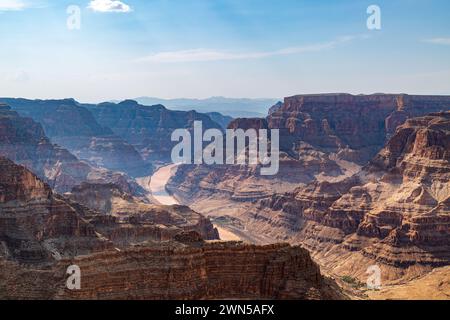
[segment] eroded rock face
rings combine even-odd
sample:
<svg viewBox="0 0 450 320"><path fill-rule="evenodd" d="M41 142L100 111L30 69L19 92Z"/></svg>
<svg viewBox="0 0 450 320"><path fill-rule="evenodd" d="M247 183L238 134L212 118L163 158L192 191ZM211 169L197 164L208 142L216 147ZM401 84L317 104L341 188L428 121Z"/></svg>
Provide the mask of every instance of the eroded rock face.
<svg viewBox="0 0 450 320"><path fill-rule="evenodd" d="M255 236L254 241L270 242L283 240L301 244L313 252L315 258L334 272L355 275L365 280L367 267L378 263L384 268L385 280L390 281L421 275L435 267L449 264L449 219L448 215L449 177L448 112L422 115L450 108L450 97L394 95L355 96L341 94L337 95L315 95L286 98L284 103L274 107L267 120L241 119L231 122L233 127L247 129L265 127L280 129L281 154L291 162L280 161L280 174L269 178L259 177L248 167L244 169L234 166L213 167L203 166L180 167L168 187L177 198L203 213L213 216L231 216L239 222L246 234L265 235L264 239ZM240 190L252 190L248 197L240 197ZM397 125L407 122L396 131Z"/></svg>
<svg viewBox="0 0 450 320"><path fill-rule="evenodd" d="M368 265L376 263L383 266L386 281L407 277L413 277L428 271L433 268L450 264L450 132L450 112L410 119L399 128L383 150L358 175L339 183L317 182L305 187L298 188L294 193L273 197L269 200L261 200L257 209L250 210L248 214L259 217L252 226L260 231L261 227L274 235L287 235L294 242L300 242L311 251L316 258L323 263L334 267L334 271L342 273L352 273L362 277Z"/></svg>
<svg viewBox="0 0 450 320"><path fill-rule="evenodd" d="M2 105L0 108L0 156L8 158L17 163L25 166L45 181L56 191L61 193L70 191L75 186L85 181L102 182L112 182L121 186L123 189L133 193L143 192L139 186L123 173L115 172L99 167L93 167L88 163L81 161L66 149L52 143L45 134L41 125L30 118L22 117L8 106Z"/></svg>
<svg viewBox="0 0 450 320"><path fill-rule="evenodd" d="M141 105L132 100L127 100L117 104L109 103L104 103L97 105L90 105L86 106L93 114L96 120L103 126L111 128L115 134L124 139L136 148L145 160L154 161L164 161L169 162L172 148L178 142L171 142L171 136L172 132L177 129L187 129L192 130L194 121L202 121L204 130L212 128L221 129L221 126L212 120L209 116L193 111L174 111L166 109L163 105L145 106Z"/></svg>
<svg viewBox="0 0 450 320"><path fill-rule="evenodd" d="M246 245L239 242L208 242L194 230L184 230L176 234L172 240L156 239L140 229L142 238L139 245L117 241L115 232L123 234L127 227L113 216L97 212L52 193L51 189L28 170L4 158L0 158L0 299L218 299L222 298L265 299L340 299L344 297L330 280L326 280L321 276L319 268L311 259L307 250L285 244L264 246ZM189 208L178 206L142 214L156 223L152 226L161 228L156 219L162 219L161 223L167 222L165 210L189 221L193 213ZM81 289L73 291L66 288L67 267L77 265L81 272ZM143 224L140 214L130 216L126 224ZM133 233L136 228L128 227ZM110 232L105 232L108 226Z"/></svg>
<svg viewBox="0 0 450 320"><path fill-rule="evenodd" d="M211 299L232 298L243 299L247 298L292 299L330 299L340 297L329 288L320 275L319 268L310 260L308 252L300 248L283 245L262 246L244 245L240 243L206 243L195 246L171 244L161 248L147 247L136 248L119 254L113 253L111 257L96 255L91 260L81 259L76 261L89 275L86 287L78 293L65 292L61 293L63 297L74 298L106 299L111 298L144 299ZM115 260L116 262L109 274L114 276L110 278L102 276L102 269L98 267L104 260ZM127 287L126 293L117 294L117 288ZM134 265L128 264L133 255ZM133 278L127 278L126 274L132 274ZM125 267L128 272L119 271Z"/></svg>
<svg viewBox="0 0 450 320"><path fill-rule="evenodd" d="M15 261L23 264L42 265L54 262L64 257L72 257L76 255L89 253L104 249L111 248L111 243L97 236L92 225L88 224L77 214L75 210L60 197L53 194L50 187L25 168L17 165L7 159L0 156L0 258Z"/></svg>
<svg viewBox="0 0 450 320"><path fill-rule="evenodd" d="M119 245L134 243L148 239L159 240L166 240L173 239L175 235L181 232L196 231L204 240L219 240L217 231L208 219L187 207L178 205L170 206L153 205L149 200L143 197L137 197L124 191L114 184L96 184L85 183L74 188L71 193L64 194L71 200L101 213L105 216L114 217L106 219L95 217L92 221L100 232Z"/></svg>
<svg viewBox="0 0 450 320"><path fill-rule="evenodd" d="M267 119L270 128L280 129L283 151L292 152L292 145L299 141L307 142L315 147L329 152L338 153L347 149L351 150L353 155L350 159L362 164L369 160L382 148L386 141L406 119L423 115L433 112L446 111L450 109L450 96L421 96L380 94L355 96L347 94L330 94L326 95L302 95L285 98L283 105L274 109ZM348 159L345 154L341 154L342 159Z"/></svg>
<svg viewBox="0 0 450 320"><path fill-rule="evenodd" d="M47 136L55 143L67 149L78 158L89 162L94 165L104 167L111 170L124 172L132 176L144 176L149 175L152 171L152 165L144 162L139 153L129 144L124 140L113 133L111 129L101 126L95 119L90 111L72 99L56 100L0 99L9 105L23 116L29 117L41 124Z"/></svg>
<svg viewBox="0 0 450 320"><path fill-rule="evenodd" d="M1 272L0 297L5 298L35 299L44 297L50 299L178 299L182 300L189 299L340 299L344 297L338 290L321 276L318 266L311 260L307 251L300 248L282 244L265 246L245 245L241 243L199 243L190 245L177 242L169 242L157 244L149 244L120 251L105 251L100 253L68 260L62 260L50 270L37 271L1 261L2 267L7 273ZM81 290L69 290L65 288L65 271L70 264L80 266L81 276Z"/></svg>

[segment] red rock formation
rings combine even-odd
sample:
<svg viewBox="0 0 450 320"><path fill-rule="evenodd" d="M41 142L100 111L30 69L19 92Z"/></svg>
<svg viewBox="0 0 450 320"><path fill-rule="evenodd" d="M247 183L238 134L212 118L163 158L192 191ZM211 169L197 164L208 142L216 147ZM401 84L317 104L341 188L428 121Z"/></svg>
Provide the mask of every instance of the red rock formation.
<svg viewBox="0 0 450 320"><path fill-rule="evenodd" d="M172 241L154 241L147 235L147 240L136 246L122 242L121 249L117 248L113 230L124 232L121 223L108 216L87 209L52 193L49 187L42 182L28 170L4 158L0 159L0 299L219 299L223 298L262 299L339 299L344 297L332 282L323 278L318 267L311 259L307 250L285 244L265 246L247 245L240 243L205 242L198 232L190 230L176 234ZM79 266L81 273L81 289L73 291L66 288L66 269L73 264ZM174 211L185 219L191 219L192 211L184 207L167 208ZM158 213L149 213L149 219L167 220L162 211ZM101 234L108 222L111 232ZM128 223L135 223L132 216Z"/></svg>
<svg viewBox="0 0 450 320"><path fill-rule="evenodd" d="M316 258L323 263L334 267L334 271L342 274L349 273L362 277L368 265L376 263L383 266L386 280L393 280L403 277L411 277L426 272L432 268L450 264L450 120L450 112L433 114L425 117L411 119L398 129L386 146L362 172L340 183L316 183L300 188L292 194L261 201L257 209L253 209L247 214L266 217L248 225L256 231L267 230L274 235L288 235L293 242L300 242L311 251ZM289 223L279 223L288 219Z"/></svg>
<svg viewBox="0 0 450 320"><path fill-rule="evenodd" d="M123 191L117 186L113 184L96 184L85 183L74 188L71 193L64 194L74 202L84 205L92 210L100 212L104 215L112 216L115 219L107 219L95 217L92 222L100 232L116 243L127 244L136 243L150 239L157 240L166 240L171 239L180 232L195 231L205 240L219 240L218 233L209 220L185 206L176 205L172 206L162 206L150 204L148 200L142 197L137 197Z"/></svg>
<svg viewBox="0 0 450 320"><path fill-rule="evenodd" d="M341 297L329 287L320 275L319 269L311 260L308 253L303 249L286 245L256 246L237 243L208 243L195 245L170 243L160 247L149 246L130 249L120 253L115 252L93 255L90 259L82 258L71 261L79 266L85 275L85 286L78 292L62 291L57 297L83 299L215 299L331 299ZM109 261L116 261L112 266Z"/></svg>
<svg viewBox="0 0 450 320"><path fill-rule="evenodd" d="M1 250L0 257L26 264L42 265L59 259L110 248L110 242L100 238L96 234L93 227L84 221L71 206L58 196L53 195L51 189L31 172L7 159L0 157L0 244Z"/></svg>
<svg viewBox="0 0 450 320"><path fill-rule="evenodd" d="M169 184L169 189L186 204L195 205L199 199L209 198L208 203L202 203L200 207L215 201L214 198L223 199L226 194L229 199L248 202L276 194L293 191L298 186L321 181L340 182L354 174L381 149L396 127L410 117L450 109L450 97L438 96L386 95L382 94L353 96L348 94L329 94L327 95L302 95L286 98L284 102L276 105L271 111L267 119L236 119L230 123L229 129L280 129L281 156L279 173L272 177L260 177L257 169L252 167L226 166L192 166L180 168Z"/></svg>
<svg viewBox="0 0 450 320"><path fill-rule="evenodd" d="M268 116L267 120L270 128L280 128L282 145L285 151L289 152L292 148L292 144L300 140L308 143L319 149L337 153L343 149L349 148L359 155L353 155L353 160L358 159L358 162L363 164L370 159L381 149L388 138L394 133L396 128L408 118L424 115L431 112L445 111L450 109L450 96L420 96L379 94L354 96L347 94L331 94L327 95L302 95L285 98L284 104Z"/></svg>
<svg viewBox="0 0 450 320"><path fill-rule="evenodd" d="M300 243L312 252L314 257L331 271L343 275L351 274L365 280L367 267L378 263L382 268L385 282L411 278L426 273L433 268L450 264L449 214L450 180L449 142L450 136L449 112L408 119L388 141L386 145L362 171L351 177L336 180L320 177L317 171L294 188L286 177L275 176L268 180L258 179L251 173L248 177L232 167L181 167L169 184L169 189L184 203L191 204L195 210L214 216L231 216L243 226L236 229L243 232L253 241L271 242L280 240ZM400 111L412 114L435 108L446 108L445 98L394 96L351 97L343 96L288 98L284 105L269 117L269 126L289 114L294 115L283 120L286 125L285 137L292 140L305 139L316 145L311 152L318 146L323 150L325 146L335 149L329 142L331 137L337 138L337 127L341 140L361 148L358 152L372 145L378 136L382 141L391 133L382 125L379 133L369 131L367 137L350 137L355 134L363 135L364 126L357 123L348 131L337 125L337 120L327 121L329 127L335 132L331 135L325 134L324 127L319 130L307 131L311 112L333 113L332 109L323 106L359 103L369 111L377 105L384 111L373 118L381 117L392 111L391 104L395 105ZM253 193L252 197L236 197L238 189L251 189L265 192ZM293 170L287 175L294 179L299 177L299 172L308 177L308 166L302 170ZM244 127L258 125L253 121L240 121ZM312 159L306 153L300 154L300 159ZM282 190L288 186L293 189L284 195ZM324 166L323 171L329 171L330 166ZM367 114L366 121L372 121ZM269 184L276 181L275 187ZM374 127L367 123L368 129ZM284 170L281 164L280 173Z"/></svg>
<svg viewBox="0 0 450 320"><path fill-rule="evenodd" d="M176 241L158 244L149 244L120 251L106 251L92 255L62 260L50 270L39 270L22 267L0 260L0 265L5 272L0 273L0 298L19 299L87 299L156 300L167 299L181 300L196 299L340 299L344 298L335 285L321 277L318 266L311 260L307 251L303 249L283 244L266 246L245 245L240 243L209 243L183 244ZM65 288L66 270L69 265L76 265L80 267L81 275L81 289L72 291Z"/></svg>

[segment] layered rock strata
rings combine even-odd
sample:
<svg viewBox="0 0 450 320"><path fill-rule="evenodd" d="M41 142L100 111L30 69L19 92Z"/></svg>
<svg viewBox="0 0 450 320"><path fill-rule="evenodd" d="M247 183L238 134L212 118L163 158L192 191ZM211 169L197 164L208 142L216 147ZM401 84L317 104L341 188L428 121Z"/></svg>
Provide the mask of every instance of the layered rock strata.
<svg viewBox="0 0 450 320"><path fill-rule="evenodd" d="M199 113L195 111L175 111L169 110L161 105L147 106L141 105L132 100L126 100L117 104L111 103L104 103L97 105L85 105L91 111L95 118L101 125L112 129L115 134L125 140L136 148L144 159L153 162L157 161L170 162L171 156L171 151L176 142L171 141L172 132L177 129L187 129L192 131L194 121L201 121L204 129L216 128L222 130L221 126L215 122L207 115Z"/></svg>
<svg viewBox="0 0 450 320"><path fill-rule="evenodd" d="M334 272L342 275L351 274L365 280L367 267L375 263L382 266L386 281L412 278L449 263L449 230L448 209L449 183L448 134L449 130L448 111L415 118L411 117L450 108L449 97L395 95L354 96L342 94L287 97L284 103L273 108L267 120L239 119L229 125L235 128L280 128L282 152L295 162L316 159L318 154L338 165L341 171L330 165L322 166L320 172L306 168L289 172L287 179L277 179L276 175L267 181L252 174L247 177L233 166L180 168L169 183L169 188L179 200L206 214L234 221L229 229L265 237L254 237L254 241L271 242L283 240L300 243L313 252L315 258ZM246 186L248 178L253 180L249 185L265 191L247 198L236 197L237 192ZM296 185L289 182L301 175L305 178ZM371 156L372 160L359 171L361 165ZM279 172L285 172L284 164L282 159ZM395 129L406 120L405 125ZM271 181L277 181L272 188ZM295 168L292 163L288 167Z"/></svg>
<svg viewBox="0 0 450 320"><path fill-rule="evenodd" d="M288 238L294 242L300 242L310 250L317 259L341 274L347 272L363 277L366 268L371 264L383 265L386 281L417 276L434 268L450 265L450 112L410 119L399 128L384 148L360 173L340 183L316 182L298 189L292 193L261 200L258 207L248 212L249 224L249 228L256 228L260 233L262 228L277 238Z"/></svg>
<svg viewBox="0 0 450 320"><path fill-rule="evenodd" d="M46 135L41 125L30 118L22 117L8 106L4 105L0 105L0 156L8 158L19 164L24 165L48 183L52 188L61 193L69 191L75 186L85 181L102 182L111 182L120 185L122 188L134 193L144 192L139 186L123 173L115 172L99 167L93 166L86 162L80 160L67 150L51 142Z"/></svg>
<svg viewBox="0 0 450 320"><path fill-rule="evenodd" d="M97 212L53 193L49 187L27 169L4 158L0 158L0 286L0 298L5 299L223 299L340 299L344 297L330 280L326 280L321 276L319 268L311 259L307 250L285 244L265 246L247 245L237 242L206 242L198 232L192 230L176 233L170 241L155 240L151 237L137 245L123 242L119 248L112 233L101 233L108 220L110 229L121 230L120 223L112 216ZM79 266L81 285L80 290L71 290L66 286L68 266ZM188 208L175 207L167 209L188 212ZM155 219L154 214L149 212L149 218ZM167 221L162 212L160 218Z"/></svg>
<svg viewBox="0 0 450 320"><path fill-rule="evenodd" d="M153 168L151 164L144 162L139 153L129 144L121 138L113 134L112 130L99 124L94 118L90 111L72 99L56 100L0 99L0 101L4 101L23 116L31 118L42 125L46 135L53 142L67 149L78 158L86 161L97 166L104 167L110 170L121 171L133 176L145 176L151 173Z"/></svg>
<svg viewBox="0 0 450 320"><path fill-rule="evenodd" d="M92 216L89 221L95 225L96 229L119 246L134 244L150 239L159 241L173 239L175 235L181 232L196 231L204 240L215 240L219 239L218 233L209 220L188 207L179 205L167 206L153 205L146 198L134 196L125 192L113 184L95 184L83 183L82 185L74 188L71 192L64 195L73 201L101 214Z"/></svg>

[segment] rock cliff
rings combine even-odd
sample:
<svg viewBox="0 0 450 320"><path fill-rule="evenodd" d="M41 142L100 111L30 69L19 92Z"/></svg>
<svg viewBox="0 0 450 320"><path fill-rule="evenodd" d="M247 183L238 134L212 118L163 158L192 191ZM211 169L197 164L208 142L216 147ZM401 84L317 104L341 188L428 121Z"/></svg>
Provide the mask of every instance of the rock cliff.
<svg viewBox="0 0 450 320"><path fill-rule="evenodd" d="M282 148L287 152L297 153L291 148L298 141L307 142L315 147L328 152L337 153L343 160L350 160L363 164L374 156L384 145L386 141L395 131L398 126L404 123L406 119L423 115L433 112L446 111L450 109L450 96L423 96L386 94L360 95L356 96L348 94L324 94L322 95L301 95L285 98L283 105L274 109L267 119L270 128L277 128L281 130L281 135L280 139L283 143Z"/></svg>
<svg viewBox="0 0 450 320"><path fill-rule="evenodd" d="M90 111L72 99L54 100L0 99L9 105L13 110L17 111L20 115L31 118L42 125L46 135L53 142L67 149L78 158L87 161L92 164L106 168L115 171L121 171L133 176L146 176L152 172L152 165L143 161L139 153L129 144L118 136L113 134L112 130L99 124L94 118Z"/></svg>
<svg viewBox="0 0 450 320"><path fill-rule="evenodd" d="M132 100L126 100L117 104L111 103L102 103L98 105L85 105L92 113L97 121L103 126L111 128L116 135L122 138L135 147L140 153L145 160L154 161L162 161L169 162L172 148L177 142L171 142L171 134L176 129L187 129L192 130L194 121L202 121L204 130L211 128L216 128L221 129L221 126L212 120L209 116L193 111L175 111L169 110L161 105L147 106L141 105Z"/></svg>
<svg viewBox="0 0 450 320"><path fill-rule="evenodd" d="M254 224L249 228L264 229L275 237L289 238L294 242L300 242L312 252L314 257L340 274L349 273L362 277L370 264L378 264L382 266L386 282L404 278L411 278L425 273L436 267L446 266L450 264L450 118L450 111L407 120L405 124L399 127L387 144L369 164L358 174L340 183L318 182L299 188L292 193L261 200L257 209L251 209L247 214L254 217Z"/></svg>
<svg viewBox="0 0 450 320"><path fill-rule="evenodd" d="M0 299L222 299L345 299L333 282L322 277L319 268L311 259L307 250L285 244L265 246L247 245L237 242L228 243L204 241L202 236L194 230L183 230L169 239L156 238L142 232L139 245L117 240L115 231L121 233L124 222L104 213L97 212L53 193L48 186L23 166L18 166L8 159L0 158L0 281ZM192 211L184 207L173 207L167 209L161 208L160 212L147 212L148 218L153 220L155 227L160 227L159 223L167 223L167 212L192 220ZM80 269L81 289L72 291L66 287L67 267L77 265ZM128 219L128 224L140 224L142 220L133 220L134 215ZM111 232L105 232L107 224Z"/></svg>
<svg viewBox="0 0 450 320"><path fill-rule="evenodd" d="M0 156L8 158L19 164L24 165L50 185L52 188L61 193L69 191L75 186L85 181L104 182L112 182L131 192L136 193L142 192L141 188L124 174L110 171L100 167L95 167L79 159L67 150L51 142L46 135L41 125L30 118L23 117L6 105L0 105Z"/></svg>
<svg viewBox="0 0 450 320"><path fill-rule="evenodd" d="M49 186L44 183L27 169L14 163L6 158L0 157L0 258L6 259L20 263L41 266L56 261L65 257L71 257L111 248L111 243L98 236L93 227L79 216L74 208L65 201L60 196L54 195Z"/></svg>
<svg viewBox="0 0 450 320"><path fill-rule="evenodd" d="M206 166L181 166L167 187L181 202L191 205L194 210L220 219L234 221L229 230L255 236L250 240L258 242L290 241L304 245L322 265L339 274L351 274L365 280L367 266L378 263L382 266L386 281L411 278L425 273L435 267L449 264L449 231L448 208L449 185L448 134L449 130L448 113L438 111L450 109L450 97L438 96L383 95L355 96L344 94L309 95L286 98L284 103L276 106L266 120L238 119L231 123L231 127L244 129L266 127L280 129L281 157L279 174L269 178L256 176L251 167L225 166L210 167Z"/></svg>

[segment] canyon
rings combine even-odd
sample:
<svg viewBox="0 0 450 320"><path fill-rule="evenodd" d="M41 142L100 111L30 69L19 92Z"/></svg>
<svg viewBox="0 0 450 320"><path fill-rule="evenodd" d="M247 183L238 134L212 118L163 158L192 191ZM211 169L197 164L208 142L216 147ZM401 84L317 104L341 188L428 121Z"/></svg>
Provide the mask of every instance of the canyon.
<svg viewBox="0 0 450 320"><path fill-rule="evenodd" d="M230 119L219 114L204 114L193 111L171 111L161 105L145 106L129 99L119 103L81 104L72 99L51 100L0 99L10 105L0 104L0 266L0 298L51 299L345 299L448 298L450 255L450 96L318 94L288 97L271 108L267 117ZM280 130L279 172L272 176L260 175L261 165L215 165L171 164L170 154L176 143L171 141L172 130L184 129L193 134L195 121L201 121L204 129ZM66 268L74 264L81 267L84 283L80 291L72 291L65 288ZM365 289L368 267L375 265L381 269L382 290L372 291Z"/></svg>
<svg viewBox="0 0 450 320"><path fill-rule="evenodd" d="M220 124L213 121L208 115L193 111L175 111L169 110L161 105L147 106L141 105L133 100L126 100L117 104L111 103L103 103L96 105L83 105L89 110L100 125L111 129L115 134L123 139L133 146L140 154L145 161L154 163L161 162L166 163L170 162L171 156L171 150L176 143L171 141L172 132L177 129L186 129L192 132L194 121L201 121L203 125L204 129L214 129L223 130Z"/></svg>
<svg viewBox="0 0 450 320"><path fill-rule="evenodd" d="M41 124L27 117L20 116L16 111L11 110L11 107L5 104L0 104L0 156L3 156L27 167L43 179L54 189L61 193L69 191L75 186L85 181L104 182L112 182L134 193L138 193L142 192L141 188L130 177L123 173L109 170L105 168L93 165L85 161L81 161L74 155L66 149L54 143L47 137Z"/></svg>
<svg viewBox="0 0 450 320"><path fill-rule="evenodd" d="M48 185L24 167L0 156L0 242L2 250L0 256L0 298L5 299L216 299L227 298L256 299L340 299L345 298L332 281L321 276L319 267L313 262L305 249L285 244L261 246L232 242L208 241L208 238L217 239L217 233L203 235L195 230L185 228L185 222L168 221L168 214L185 216L183 220L196 214L186 207L161 207L158 213L153 206L144 208L146 220L133 207L125 220L122 211L108 214L112 209L103 206L103 212L86 207L58 194L54 194ZM65 285L67 267L75 264L81 269L82 285L80 290L69 290ZM152 235L142 231L142 226L147 224L161 231ZM160 237L166 228L179 229L164 239ZM80 196L88 186L72 191L84 199L92 193ZM197 214L207 230L212 226ZM127 197L116 190L115 197ZM121 232L123 224L127 225L126 233ZM100 188L96 186L92 190L100 193ZM93 207L98 203L89 202ZM128 198L129 204L135 200Z"/></svg>
<svg viewBox="0 0 450 320"><path fill-rule="evenodd" d="M231 231L245 233L250 241L256 243L271 243L283 241L301 245L309 250L324 272L336 278L351 277L364 283L367 278L366 269L372 265L380 265L384 285L407 283L449 264L449 173L448 144L450 124L449 120L450 97L394 95L354 96L343 94L325 95L308 95L291 97L274 107L266 119L237 119L229 125L233 128L258 128L262 126L280 129L280 174L270 178L259 176L253 167L231 166L180 166L176 174L168 183L168 190L183 203L221 223L221 227ZM450 276L447 272L443 273L442 282L447 282Z"/></svg>
<svg viewBox="0 0 450 320"><path fill-rule="evenodd" d="M28 117L41 124L45 134L52 142L65 148L79 159L83 160L94 166L99 166L114 171L121 171L133 177L142 175L151 174L152 170L151 164L145 162L135 148L119 136L115 135L112 130L99 124L89 110L79 103L72 99L54 100L37 100L0 98L1 101L8 105L22 117Z"/></svg>

